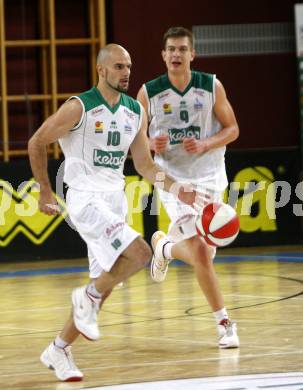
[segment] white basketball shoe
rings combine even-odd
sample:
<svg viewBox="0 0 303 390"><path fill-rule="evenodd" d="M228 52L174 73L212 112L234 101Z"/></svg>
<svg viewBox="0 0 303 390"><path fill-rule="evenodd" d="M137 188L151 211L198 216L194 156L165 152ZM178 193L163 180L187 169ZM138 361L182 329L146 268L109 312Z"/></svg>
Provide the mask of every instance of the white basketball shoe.
<svg viewBox="0 0 303 390"><path fill-rule="evenodd" d="M43 352L40 357L41 362L48 368L54 370L57 378L62 381L80 381L84 378L82 372L78 369L73 360L73 357L71 351L71 345L64 348L59 348L52 342Z"/></svg>
<svg viewBox="0 0 303 390"><path fill-rule="evenodd" d="M217 327L217 329L219 337L219 348L225 349L232 348L237 348L241 345L240 344L239 338L237 332L237 326L235 322L231 322L229 319L223 319Z"/></svg>
<svg viewBox="0 0 303 390"><path fill-rule="evenodd" d="M99 310L99 304L92 300L88 295L86 291L87 286L82 286L84 287L77 288L72 291L73 317L75 325L78 330L83 336L92 341L97 340L100 336L97 319Z"/></svg>
<svg viewBox="0 0 303 390"><path fill-rule="evenodd" d="M168 265L171 260L165 258L163 249L166 243L170 242L164 232L160 231L156 231L153 235L151 241L152 248L154 253L152 257L151 264L151 270L150 268L151 278L156 282L163 282L166 276L168 269Z"/></svg>

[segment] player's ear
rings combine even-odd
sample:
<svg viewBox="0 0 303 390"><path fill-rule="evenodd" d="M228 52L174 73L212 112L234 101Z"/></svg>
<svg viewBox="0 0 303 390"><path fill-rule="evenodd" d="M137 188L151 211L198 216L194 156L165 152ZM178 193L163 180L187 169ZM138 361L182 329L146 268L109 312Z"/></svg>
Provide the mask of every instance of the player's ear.
<svg viewBox="0 0 303 390"><path fill-rule="evenodd" d="M191 61L193 61L196 55L196 53L195 49L192 49L191 52Z"/></svg>
<svg viewBox="0 0 303 390"><path fill-rule="evenodd" d="M163 48L162 53L161 51L163 61L165 61L166 56L166 52Z"/></svg>
<svg viewBox="0 0 303 390"><path fill-rule="evenodd" d="M103 76L104 74L104 68L101 64L97 64L96 67L97 72L99 76Z"/></svg>

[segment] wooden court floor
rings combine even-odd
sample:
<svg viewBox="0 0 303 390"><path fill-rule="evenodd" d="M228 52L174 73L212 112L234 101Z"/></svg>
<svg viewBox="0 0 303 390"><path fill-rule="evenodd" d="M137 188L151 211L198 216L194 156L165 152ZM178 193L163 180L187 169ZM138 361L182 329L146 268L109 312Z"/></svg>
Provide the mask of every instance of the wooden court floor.
<svg viewBox="0 0 303 390"><path fill-rule="evenodd" d="M281 248L236 249L220 250L216 266L228 310L233 320L237 321L241 344L240 349L222 350L217 349L217 339L212 315L206 302L200 291L191 268L186 266L171 266L166 281L161 284L152 283L147 269L142 271L115 289L112 295L105 304L100 315L100 328L103 336L98 342L91 342L79 337L73 347L75 361L86 377L82 383L59 383L51 371L43 367L39 360L40 354L61 329L70 310L70 295L73 288L87 282L86 259L40 262L0 263L0 389L43 389L70 390L126 383L188 378L249 374L298 372L303 370L303 247Z"/></svg>

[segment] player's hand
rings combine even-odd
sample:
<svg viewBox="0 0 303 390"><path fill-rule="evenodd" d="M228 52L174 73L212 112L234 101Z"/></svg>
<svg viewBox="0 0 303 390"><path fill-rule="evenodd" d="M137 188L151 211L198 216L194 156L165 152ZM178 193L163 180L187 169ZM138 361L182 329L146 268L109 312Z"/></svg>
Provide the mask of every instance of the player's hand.
<svg viewBox="0 0 303 390"><path fill-rule="evenodd" d="M56 200L53 195L51 190L40 190L39 205L39 210L44 213L48 215L55 215L60 213L60 209L58 204Z"/></svg>
<svg viewBox="0 0 303 390"><path fill-rule="evenodd" d="M206 204L210 202L211 198L211 193L205 190L203 192L195 190L192 184L185 184L181 183L178 195L178 199L194 208L198 211L203 208Z"/></svg>
<svg viewBox="0 0 303 390"><path fill-rule="evenodd" d="M166 150L169 137L167 136L169 135L162 135L152 138L150 138L150 148L157 154L163 153Z"/></svg>
<svg viewBox="0 0 303 390"><path fill-rule="evenodd" d="M196 191L194 190L192 185L182 185L180 188L178 196L178 199L184 203L189 205L193 207L196 197Z"/></svg>
<svg viewBox="0 0 303 390"><path fill-rule="evenodd" d="M208 147L207 140L198 140L194 138L184 138L183 141L183 146L186 151L191 154L198 154L206 152L208 149Z"/></svg>

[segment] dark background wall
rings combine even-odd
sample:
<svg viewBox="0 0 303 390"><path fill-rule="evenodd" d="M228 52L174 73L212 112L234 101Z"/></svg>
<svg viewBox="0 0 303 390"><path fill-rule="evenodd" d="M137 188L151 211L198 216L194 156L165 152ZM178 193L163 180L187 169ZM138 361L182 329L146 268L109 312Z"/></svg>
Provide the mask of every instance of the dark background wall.
<svg viewBox="0 0 303 390"><path fill-rule="evenodd" d="M276 180L289 182L292 187L291 200L286 207L278 209L275 230L269 223L264 210L266 191L254 201L251 215L245 218L237 245L283 244L297 243L301 240L300 219L293 214L293 205L299 202L294 193L298 179L300 168L299 143L300 145L298 90L296 53L287 54L200 58L194 61L193 68L216 74L223 83L236 113L241 129L240 138L230 146L227 155L227 167L230 181L236 180L240 173L242 182L265 180L270 183ZM130 95L135 96L142 83L166 71L161 56L162 35L171 25L182 25L190 29L195 25L202 25L275 22L294 22L294 0L284 0L280 2L270 0L249 2L214 0L211 4L205 1L109 0L105 2L107 7L107 41L119 43L127 48L132 56L133 65ZM85 256L85 247L80 240L71 250L70 244L79 236L63 223L41 244L37 245L33 240L36 231L25 224L28 235L18 234L14 240L8 240L25 221L19 219L15 226L3 226L0 230L0 258L24 259L24 253L30 258L64 256L59 242L67 243L65 257ZM20 94L41 93L41 48L11 47L7 49L8 94ZM89 52L85 46L71 47L58 47L58 91L64 93L80 92L91 87L89 75ZM40 39L38 0L5 0L6 40ZM25 147L30 136L43 120L43 108L40 102L29 102L9 103L9 125L14 148ZM61 38L80 38L88 36L87 19L87 0L56 0L56 37ZM16 190L20 183L32 177L27 160L0 164L0 178L10 182ZM145 214L144 220L146 239L157 229L157 219ZM23 200L15 193L14 204ZM52 161L50 167L57 167L58 161ZM260 169L271 174L261 176ZM126 168L126 173L134 174L133 170ZM55 178L56 169L49 173ZM253 149L244 152L240 148ZM239 197L245 196L242 189ZM267 148L261 151L253 148ZM32 226L36 228L35 219Z"/></svg>
<svg viewBox="0 0 303 390"><path fill-rule="evenodd" d="M202 0L172 1L174 0L107 0L107 41L119 43L127 48L132 55L133 67L130 94L135 96L142 83L164 72L165 68L160 55L163 34L171 25L182 25L190 29L195 25L203 25L272 22L294 22L294 0L235 1L215 0L211 2ZM228 96L235 110L241 128L241 136L229 148L253 148L295 146L299 146L299 114L296 59L295 53L285 54L203 58L196 59L193 64L193 68L216 74L226 88ZM8 94L41 93L40 48L18 47L20 48L7 48L8 84ZM58 48L58 92L78 92L90 88L89 75L88 50L84 47L64 47ZM5 0L6 39L39 39L39 16L37 0ZM43 119L43 112L41 102L9 103L9 127L12 135L11 146L24 148L30 135L35 131ZM58 38L84 37L88 36L87 17L87 0L56 0L56 34Z"/></svg>
<svg viewBox="0 0 303 390"><path fill-rule="evenodd" d="M294 4L298 2L293 0L235 1L215 0L211 2L202 0L189 0L185 1L163 0L144 1L136 0L112 0L107 2L108 22L108 41L118 42L126 47L132 55L133 65L132 83L130 91L133 96L144 82L166 71L160 55L163 33L171 26L181 25L190 29L195 25L227 24L273 22L294 22ZM299 144L299 116L297 83L296 74L297 70L295 53L289 54L243 56L208 58L200 58L194 61L193 68L216 74L226 88L230 100L235 110L240 125L241 136L230 148L247 148L293 146Z"/></svg>
<svg viewBox="0 0 303 390"><path fill-rule="evenodd" d="M33 47L19 46L19 47L6 47L7 57L7 89L9 95L42 94L41 54L43 49L37 46ZM80 92L90 88L89 65L89 50L86 45L80 46L57 46L57 63L58 93L69 93ZM42 38L40 26L39 1L35 0L5 0L5 32L6 40L33 40ZM41 101L29 101L24 98L24 102L12 102L8 103L9 117L10 149L26 149L27 142L33 132L37 130L43 119L43 106ZM88 2L84 0L55 0L55 22L56 38L85 38L89 36L88 12ZM48 32L50 26L46 25L44 29Z"/></svg>

